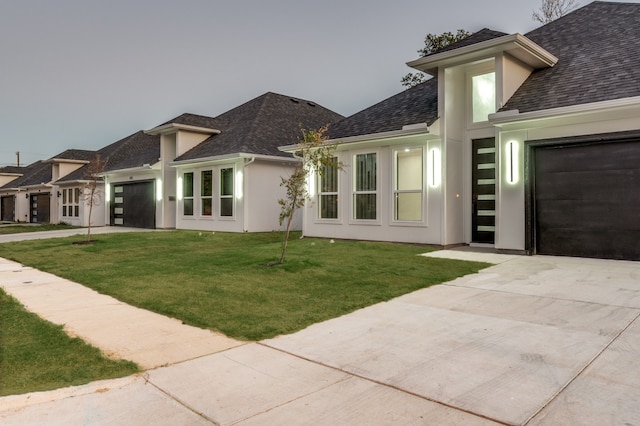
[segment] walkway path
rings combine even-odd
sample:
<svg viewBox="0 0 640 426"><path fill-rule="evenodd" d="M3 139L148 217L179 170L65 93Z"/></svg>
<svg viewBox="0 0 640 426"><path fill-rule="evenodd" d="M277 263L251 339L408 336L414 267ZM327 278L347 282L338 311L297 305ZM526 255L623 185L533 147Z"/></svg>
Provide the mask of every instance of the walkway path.
<svg viewBox="0 0 640 426"><path fill-rule="evenodd" d="M92 294L60 280L8 262L1 263L0 286L41 315L64 323L74 318L67 311L92 311L75 326L74 332L115 353L125 353L148 366L169 365L149 370L141 375L55 391L0 398L0 422L4 425L45 424L210 424L235 425L304 424L579 424L583 425L640 424L640 370L636 363L640 347L640 263L548 257L517 257L492 259L501 263L475 274L391 300L310 327L294 334L254 343L244 344L188 327ZM170 336L182 337L182 330L195 337L186 339L198 349L175 353L174 348L152 342ZM145 325L152 338L147 347L137 347L136 324ZM136 327L112 325L129 308L134 313ZM86 299L101 298L92 309L85 309ZM200 347L197 339L209 340L212 346ZM163 323L155 332L147 321ZM175 325L180 332L164 331Z"/></svg>

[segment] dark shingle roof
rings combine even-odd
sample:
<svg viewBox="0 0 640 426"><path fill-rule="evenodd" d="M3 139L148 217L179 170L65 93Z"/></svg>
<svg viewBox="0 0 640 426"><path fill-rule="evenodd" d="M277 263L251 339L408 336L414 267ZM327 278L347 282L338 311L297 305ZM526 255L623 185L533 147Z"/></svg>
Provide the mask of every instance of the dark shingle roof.
<svg viewBox="0 0 640 426"><path fill-rule="evenodd" d="M69 149L51 158L50 160L57 159L67 160L90 161L95 155L95 151L83 150L73 149Z"/></svg>
<svg viewBox="0 0 640 426"><path fill-rule="evenodd" d="M23 174L24 172L24 167L20 166L2 166L4 167L0 167L0 175L1 173L14 174Z"/></svg>
<svg viewBox="0 0 640 426"><path fill-rule="evenodd" d="M185 113L158 126L159 127L168 124L172 123L212 129L216 129L215 124L215 118L211 117L193 114Z"/></svg>
<svg viewBox="0 0 640 426"><path fill-rule="evenodd" d="M38 185L50 182L52 178L52 165L43 161L38 161L22 168L22 176L4 185L1 189L10 189L28 186Z"/></svg>
<svg viewBox="0 0 640 426"><path fill-rule="evenodd" d="M457 49L500 37L507 35L508 34L498 31L492 30L487 28L483 28L483 29L457 42L444 47L426 56L431 56L440 53Z"/></svg>
<svg viewBox="0 0 640 426"><path fill-rule="evenodd" d="M106 161L105 171L112 171L140 167L146 164L152 165L159 161L160 153L160 139L159 135L149 135L141 131L139 131L96 151L93 151L91 156L86 160L91 161L99 154L101 161ZM85 173L88 165L86 165L58 180L57 183L74 181L86 179Z"/></svg>
<svg viewBox="0 0 640 426"><path fill-rule="evenodd" d="M290 156L278 150L278 146L288 145L297 143L301 137L301 129L316 129L337 121L344 117L310 101L277 94L269 92L218 116L208 120L201 120L206 126L200 124L200 126L220 130L221 133L212 136L175 160L180 161L230 154L245 153L278 156Z"/></svg>
<svg viewBox="0 0 640 426"><path fill-rule="evenodd" d="M527 37L560 59L554 67L535 71L516 92L501 110L517 109L521 112L526 112L636 96L640 96L640 4L605 2L596 1L526 34Z"/></svg>
<svg viewBox="0 0 640 426"><path fill-rule="evenodd" d="M436 77L422 83L378 103L330 126L328 136L333 139L398 130L407 125L422 123L432 124L438 117L438 86Z"/></svg>
<svg viewBox="0 0 640 426"><path fill-rule="evenodd" d="M69 149L52 157L48 160L35 162L25 167L20 168L23 175L3 186L2 189L14 188L39 185L49 183L52 179L52 160L90 161L95 155L95 151L73 149Z"/></svg>

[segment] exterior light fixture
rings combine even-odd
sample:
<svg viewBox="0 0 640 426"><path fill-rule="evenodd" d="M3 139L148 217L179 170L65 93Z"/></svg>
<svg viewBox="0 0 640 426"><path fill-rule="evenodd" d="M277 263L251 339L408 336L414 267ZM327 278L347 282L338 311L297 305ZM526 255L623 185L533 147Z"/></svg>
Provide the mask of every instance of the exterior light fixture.
<svg viewBox="0 0 640 426"><path fill-rule="evenodd" d="M163 188L162 181L161 179L157 179L156 182L156 200L158 201L162 201L163 197Z"/></svg>
<svg viewBox="0 0 640 426"><path fill-rule="evenodd" d="M183 179L181 176L177 178L177 199L178 201L182 201L183 197Z"/></svg>
<svg viewBox="0 0 640 426"><path fill-rule="evenodd" d="M439 148L432 148L428 154L428 183L432 188L436 188L440 186L441 182L441 175L442 171L441 160L441 153Z"/></svg>
<svg viewBox="0 0 640 426"><path fill-rule="evenodd" d="M105 202L108 203L111 201L111 186L108 182L105 186Z"/></svg>
<svg viewBox="0 0 640 426"><path fill-rule="evenodd" d="M515 141L509 141L506 145L505 162L506 160L506 177L507 183L512 184L518 183L519 177L519 144Z"/></svg>
<svg viewBox="0 0 640 426"><path fill-rule="evenodd" d="M236 179L235 184L236 188L236 198L237 200L241 200L243 196L243 172L239 170L236 173Z"/></svg>
<svg viewBox="0 0 640 426"><path fill-rule="evenodd" d="M307 186L307 190L309 197L313 198L315 195L316 184L315 183L315 174L316 176L315 170L312 170L310 174L309 172Z"/></svg>

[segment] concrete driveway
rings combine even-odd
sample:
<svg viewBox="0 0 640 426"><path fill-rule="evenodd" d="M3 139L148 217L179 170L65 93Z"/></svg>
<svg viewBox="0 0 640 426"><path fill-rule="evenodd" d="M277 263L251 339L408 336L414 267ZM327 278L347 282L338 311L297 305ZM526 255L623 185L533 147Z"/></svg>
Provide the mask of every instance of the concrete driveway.
<svg viewBox="0 0 640 426"><path fill-rule="evenodd" d="M235 347L147 371L139 376L42 393L0 398L0 424L237 424L241 425L300 424L502 424L597 425L640 424L640 368L636 365L640 349L640 263L551 257L487 257L500 264L445 284L425 289L311 327L294 334ZM460 252L441 252L435 255L459 256Z"/></svg>

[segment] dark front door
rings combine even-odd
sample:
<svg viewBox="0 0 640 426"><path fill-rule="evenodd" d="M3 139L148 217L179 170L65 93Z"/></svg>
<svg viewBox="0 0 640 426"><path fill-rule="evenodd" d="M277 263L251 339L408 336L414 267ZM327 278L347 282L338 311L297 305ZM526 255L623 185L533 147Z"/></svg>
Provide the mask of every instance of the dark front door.
<svg viewBox="0 0 640 426"><path fill-rule="evenodd" d="M495 240L496 175L495 165L496 161L495 138L487 138L483 139L477 139L472 141L472 242L477 243L488 243L493 244Z"/></svg>
<svg viewBox="0 0 640 426"><path fill-rule="evenodd" d="M112 185L110 220L111 225L155 229L155 223L156 208L155 197L155 181L147 181L143 182L138 182Z"/></svg>
<svg viewBox="0 0 640 426"><path fill-rule="evenodd" d="M50 223L50 193L39 193L37 194L31 194L30 199L31 223Z"/></svg>
<svg viewBox="0 0 640 426"><path fill-rule="evenodd" d="M5 222L15 222L15 199L13 195L9 196L5 196L1 197L1 202L0 206L1 212L1 220Z"/></svg>
<svg viewBox="0 0 640 426"><path fill-rule="evenodd" d="M536 253L543 254L636 260L640 260L640 141L636 141L576 144L571 146L561 145L534 148L533 154L535 167L533 209L535 221L534 236Z"/></svg>

